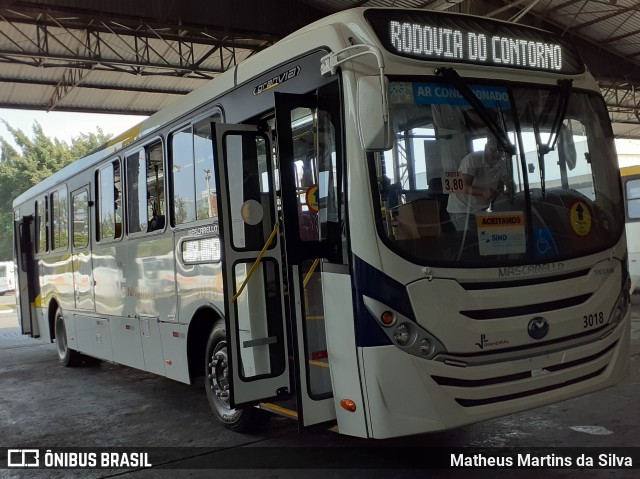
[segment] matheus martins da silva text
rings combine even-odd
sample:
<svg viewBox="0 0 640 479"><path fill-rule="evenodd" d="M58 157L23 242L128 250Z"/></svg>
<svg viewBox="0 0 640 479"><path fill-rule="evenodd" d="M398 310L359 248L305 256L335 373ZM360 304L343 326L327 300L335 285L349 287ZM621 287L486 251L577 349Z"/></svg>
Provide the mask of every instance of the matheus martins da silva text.
<svg viewBox="0 0 640 479"><path fill-rule="evenodd" d="M626 467L633 467L633 461L631 457L608 453L596 454L590 455L581 453L574 457L570 457L553 454L539 455L518 453L516 456L489 456L481 454L468 455L455 453L450 455L450 467L529 467L533 468L540 467L615 467L619 468Z"/></svg>

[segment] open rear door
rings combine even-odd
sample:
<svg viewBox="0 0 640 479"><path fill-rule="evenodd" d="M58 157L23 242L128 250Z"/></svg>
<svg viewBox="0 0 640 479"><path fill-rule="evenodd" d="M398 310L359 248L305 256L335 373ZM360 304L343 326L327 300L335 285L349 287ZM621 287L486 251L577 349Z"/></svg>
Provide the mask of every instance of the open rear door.
<svg viewBox="0 0 640 479"><path fill-rule="evenodd" d="M269 139L254 127L243 125L229 125L210 123L214 142L216 178L220 201L219 210L220 236L223 242L222 264L225 301L225 318L229 342L230 366L230 403L232 407L288 397L292 391L288 359L289 351L283 294L282 262L272 167L272 154Z"/></svg>
<svg viewBox="0 0 640 479"><path fill-rule="evenodd" d="M22 332L22 334L28 334L34 337L40 337L34 309L36 298L39 292L38 288L37 267L34 244L35 232L34 219L31 215L20 218L15 225L17 233L15 240L18 285L17 283L16 288L17 304L19 308L18 314Z"/></svg>

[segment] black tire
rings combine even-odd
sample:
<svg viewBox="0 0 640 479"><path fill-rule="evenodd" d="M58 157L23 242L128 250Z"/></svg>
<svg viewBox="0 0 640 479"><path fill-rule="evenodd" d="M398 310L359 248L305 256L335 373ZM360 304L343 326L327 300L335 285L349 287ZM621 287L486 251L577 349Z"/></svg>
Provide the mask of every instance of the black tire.
<svg viewBox="0 0 640 479"><path fill-rule="evenodd" d="M81 363L82 357L80 353L68 347L68 339L64 317L62 310L58 309L56 312L54 323L55 331L55 336L58 358L61 364L62 364L66 367L73 367L78 365Z"/></svg>
<svg viewBox="0 0 640 479"><path fill-rule="evenodd" d="M205 387L208 401L217 420L226 428L239 432L255 432L263 428L270 417L270 413L253 407L231 408L229 402L228 359L226 329L223 321L219 319L214 326L208 338L205 357Z"/></svg>

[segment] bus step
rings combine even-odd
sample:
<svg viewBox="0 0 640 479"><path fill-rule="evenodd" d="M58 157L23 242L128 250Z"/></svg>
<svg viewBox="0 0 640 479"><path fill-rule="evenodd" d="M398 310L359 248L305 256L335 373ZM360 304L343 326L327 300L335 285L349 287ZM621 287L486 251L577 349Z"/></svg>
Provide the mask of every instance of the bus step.
<svg viewBox="0 0 640 479"><path fill-rule="evenodd" d="M298 416L297 412L295 409L295 401L282 401L277 403L260 403L259 406L260 408L279 415L293 419L297 420Z"/></svg>

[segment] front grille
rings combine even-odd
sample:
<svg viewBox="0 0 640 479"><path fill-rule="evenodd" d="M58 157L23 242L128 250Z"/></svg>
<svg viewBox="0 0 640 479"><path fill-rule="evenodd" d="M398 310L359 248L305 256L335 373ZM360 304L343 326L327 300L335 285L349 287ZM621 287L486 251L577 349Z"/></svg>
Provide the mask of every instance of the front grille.
<svg viewBox="0 0 640 479"><path fill-rule="evenodd" d="M432 375L432 379L439 385L445 388L449 387L462 388L476 391L480 388L498 385L508 385L515 382L535 378L538 371L545 377L552 375L571 368L586 366L601 359L612 351L619 342L615 341L610 345L597 353L567 362L547 366L540 370L529 370L507 375L477 379L464 379ZM514 393L472 399L461 397L454 397L455 401L463 407L473 407L502 402L527 397L570 386L598 376L604 372L606 365L594 371L571 379L560 379L552 384L537 387L535 379L529 384L532 388ZM453 392L457 396L464 396L464 391L457 390Z"/></svg>
<svg viewBox="0 0 640 479"><path fill-rule="evenodd" d="M606 368L605 366L599 370L587 375L557 384L550 385L545 387L502 396L480 399L465 399L457 398L455 399L457 403L464 407L473 407L513 400L562 388L579 383L600 375Z"/></svg>
<svg viewBox="0 0 640 479"><path fill-rule="evenodd" d="M589 275L590 269L584 269L568 273L544 277L538 277L526 279L522 279L495 281L490 282L486 281L478 282L461 282L459 283L466 291L509 288L533 285L537 285L562 281L569 280Z"/></svg>
<svg viewBox="0 0 640 479"><path fill-rule="evenodd" d="M499 319L517 316L539 314L550 311L556 311L560 309L573 307L583 304L591 297L591 292L580 296L542 303L524 305L505 308L474 310L468 310L460 311L461 314L475 320L482 320Z"/></svg>

